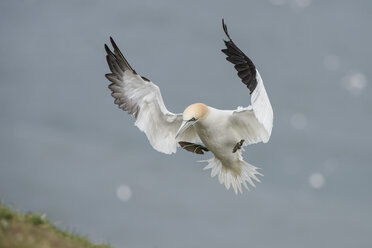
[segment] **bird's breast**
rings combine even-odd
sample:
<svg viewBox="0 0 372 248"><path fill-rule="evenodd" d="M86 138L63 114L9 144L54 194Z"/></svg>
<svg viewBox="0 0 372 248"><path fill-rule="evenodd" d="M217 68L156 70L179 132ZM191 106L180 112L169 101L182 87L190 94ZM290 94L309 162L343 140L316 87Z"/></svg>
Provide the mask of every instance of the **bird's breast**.
<svg viewBox="0 0 372 248"><path fill-rule="evenodd" d="M200 138L203 143L209 150L213 152L216 157L222 156L224 154L228 154L232 153L232 150L238 139L235 134L230 125L223 121L219 120L217 121L211 122L207 124L205 123L196 123L195 128Z"/></svg>

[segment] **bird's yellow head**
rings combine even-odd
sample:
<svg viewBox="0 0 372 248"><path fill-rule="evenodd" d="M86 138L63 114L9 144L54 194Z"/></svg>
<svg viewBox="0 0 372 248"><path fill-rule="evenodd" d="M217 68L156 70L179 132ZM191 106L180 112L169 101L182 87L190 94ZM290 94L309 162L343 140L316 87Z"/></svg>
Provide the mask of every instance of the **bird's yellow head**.
<svg viewBox="0 0 372 248"><path fill-rule="evenodd" d="M208 108L205 104L201 103L195 103L190 105L184 110L183 115L183 120L186 121L193 119L198 120L204 117L208 112Z"/></svg>
<svg viewBox="0 0 372 248"><path fill-rule="evenodd" d="M196 103L188 106L183 113L183 121L176 135L176 138L181 134L188 128L207 115L208 111L208 107L205 104L201 103Z"/></svg>

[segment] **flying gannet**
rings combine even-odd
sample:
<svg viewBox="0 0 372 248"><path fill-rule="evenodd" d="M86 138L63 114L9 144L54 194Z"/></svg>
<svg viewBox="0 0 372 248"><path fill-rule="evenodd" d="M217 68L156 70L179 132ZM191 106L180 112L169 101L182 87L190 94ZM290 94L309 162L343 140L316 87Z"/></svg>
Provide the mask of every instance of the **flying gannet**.
<svg viewBox="0 0 372 248"><path fill-rule="evenodd" d="M110 40L113 47L112 52L105 43L105 49L107 53L106 59L111 73L105 75L108 80L112 82L109 86L116 104L121 109L136 117L135 125L145 133L150 143L155 150L168 154L175 153L179 146L193 153L202 154L209 151L213 153L214 157L204 161L208 163L204 170L211 169L211 177L218 175L219 182L228 189L232 186L236 195L239 189L242 194L242 185L249 190L247 182L255 188L254 180L261 182L255 175L262 175L256 167L244 161L241 154L243 146L262 142L267 143L270 137L273 125L273 111L261 77L253 62L234 44L228 32L227 27L222 18L222 26L228 40L223 40L227 48L220 50L225 54L228 61L233 63L239 77L249 90L251 95L251 103L247 108L239 107L234 110L220 110L201 103L195 103L188 106L182 114L175 114L168 111L163 101L159 87L148 79L136 73L127 61L111 37Z"/></svg>

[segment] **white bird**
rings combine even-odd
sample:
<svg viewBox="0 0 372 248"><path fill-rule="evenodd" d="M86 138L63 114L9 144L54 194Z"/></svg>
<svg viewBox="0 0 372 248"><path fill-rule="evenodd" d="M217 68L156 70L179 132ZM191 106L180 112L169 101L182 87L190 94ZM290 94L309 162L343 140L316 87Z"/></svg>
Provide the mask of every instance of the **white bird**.
<svg viewBox="0 0 372 248"><path fill-rule="evenodd" d="M132 68L122 54L112 38L110 40L113 47L112 52L105 43L107 62L109 66L111 73L105 75L108 80L112 82L109 86L115 99L115 103L122 109L135 116L136 120L135 125L145 133L150 143L157 151L169 154L175 153L178 145L189 151L199 154L210 151L214 154L213 158L204 161L209 162L204 169L211 169L212 178L217 175L220 183L225 185L227 189L233 187L235 194L242 193L242 185L249 190L247 182L255 188L254 180L260 182L256 175L262 175L256 167L244 161L241 154L243 146L262 142L267 143L270 137L273 125L273 111L261 77L254 64L234 43L231 39L223 19L222 21L223 28L228 40L224 40L226 48L221 51L227 55L227 60L234 64L240 78L250 91L251 97L251 103L247 108L239 107L234 110L220 110L201 103L195 103L188 106L182 114L175 114L168 111L164 103L158 86L146 78L139 75Z"/></svg>

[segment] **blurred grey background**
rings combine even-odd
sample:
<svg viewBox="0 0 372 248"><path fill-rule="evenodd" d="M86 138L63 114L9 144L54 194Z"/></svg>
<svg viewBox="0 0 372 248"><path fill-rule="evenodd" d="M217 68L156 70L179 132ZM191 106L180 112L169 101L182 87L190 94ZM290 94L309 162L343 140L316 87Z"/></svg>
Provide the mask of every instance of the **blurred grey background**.
<svg viewBox="0 0 372 248"><path fill-rule="evenodd" d="M58 226L82 233L99 242L108 242L117 247L214 247L372 247L371 117L372 1L330 1L308 0L204 1L47 1L35 0L21 1L1 0L0 7L0 200L22 211L44 212ZM238 196L227 190L196 161L210 156L201 157L185 151L169 156L156 152L133 124L135 120L114 105L104 74L108 72L103 46L112 35L134 69L159 85L169 111L181 112L188 104L201 101L218 108L232 109L239 105L247 106L250 101L248 91L238 78L232 66L220 51L224 47L221 17L224 17L233 40L254 61L262 76L274 109L274 128L270 143L248 146L244 155L247 161L262 168L264 176L256 189Z"/></svg>

